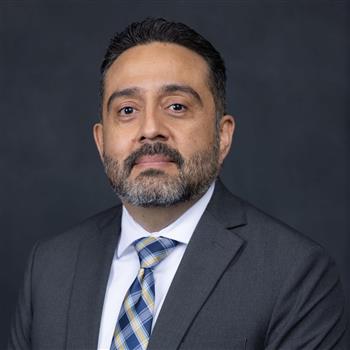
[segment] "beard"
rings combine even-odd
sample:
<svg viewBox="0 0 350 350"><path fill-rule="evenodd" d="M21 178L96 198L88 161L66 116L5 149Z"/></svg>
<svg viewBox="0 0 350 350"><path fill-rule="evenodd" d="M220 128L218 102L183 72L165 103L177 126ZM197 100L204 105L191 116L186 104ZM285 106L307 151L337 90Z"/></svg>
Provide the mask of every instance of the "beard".
<svg viewBox="0 0 350 350"><path fill-rule="evenodd" d="M103 154L103 162L106 174L113 189L120 199L134 206L145 207L168 207L178 203L196 199L206 192L210 185L217 177L219 170L219 141L217 136L213 145L209 149L195 152L189 159L185 160L177 150L163 143L159 142L149 144L145 144L126 158L122 165L116 160L106 154ZM179 172L175 175L171 175L162 170L151 168L144 170L133 179L129 177L133 168L139 158L148 155L164 155L177 166Z"/></svg>

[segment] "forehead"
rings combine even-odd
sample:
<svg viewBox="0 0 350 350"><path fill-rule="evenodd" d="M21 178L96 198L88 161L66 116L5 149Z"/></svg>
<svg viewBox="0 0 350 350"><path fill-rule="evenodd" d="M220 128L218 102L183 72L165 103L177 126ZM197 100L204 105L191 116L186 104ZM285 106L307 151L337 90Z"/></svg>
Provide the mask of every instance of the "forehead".
<svg viewBox="0 0 350 350"><path fill-rule="evenodd" d="M200 94L211 95L209 87L209 68L207 62L198 54L191 50L177 44L154 42L149 44L139 45L131 48L122 53L115 61L108 70L105 79L105 100L114 90L131 87L139 87L145 90L159 89L159 87L168 84L182 84L189 85ZM203 96L205 99L209 96Z"/></svg>

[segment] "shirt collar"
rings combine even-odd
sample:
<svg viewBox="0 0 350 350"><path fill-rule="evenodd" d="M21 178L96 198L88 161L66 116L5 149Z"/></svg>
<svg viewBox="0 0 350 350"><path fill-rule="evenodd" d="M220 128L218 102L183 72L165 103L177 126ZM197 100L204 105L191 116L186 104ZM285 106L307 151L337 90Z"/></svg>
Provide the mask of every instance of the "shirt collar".
<svg viewBox="0 0 350 350"><path fill-rule="evenodd" d="M143 237L153 236L158 237L160 236L175 240L186 245L188 244L193 233L211 198L213 194L215 186L215 182L214 181L204 195L192 206L175 221L160 231L151 233L147 231L135 221L123 205L123 209L121 223L121 234L117 250L117 258L124 254L127 248L136 240Z"/></svg>

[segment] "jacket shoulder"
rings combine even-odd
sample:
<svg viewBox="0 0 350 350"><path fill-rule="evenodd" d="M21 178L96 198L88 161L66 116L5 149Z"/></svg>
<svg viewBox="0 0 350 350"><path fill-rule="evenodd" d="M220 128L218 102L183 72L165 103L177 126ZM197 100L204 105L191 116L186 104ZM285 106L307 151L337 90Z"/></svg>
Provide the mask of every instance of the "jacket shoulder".
<svg viewBox="0 0 350 350"><path fill-rule="evenodd" d="M217 223L223 223L223 225L241 238L244 243L243 256L250 260L251 264L260 268L265 268L270 271L273 268L276 272L275 276L279 276L283 280L286 275L290 274L291 270L300 263L302 264L306 261L311 261L311 265L316 260L320 260L327 264L333 264L332 260L321 245L299 231L276 218L264 212L245 200L233 194L220 182L218 182L215 195L209 210L216 219Z"/></svg>
<svg viewBox="0 0 350 350"><path fill-rule="evenodd" d="M265 246L269 246L273 249L277 249L281 252L296 254L304 254L314 250L325 254L324 247L310 237L302 233L293 227L270 215L259 209L247 202L241 200L242 205L244 206L247 219L247 224L245 238L251 241L255 241L261 245Z"/></svg>
<svg viewBox="0 0 350 350"><path fill-rule="evenodd" d="M68 256L78 251L81 242L93 235L97 234L113 219L120 213L122 209L121 205L119 205L100 212L87 218L78 224L70 228L59 235L41 240L37 242L33 249L37 258L39 257L46 258L50 260L57 255L64 256Z"/></svg>
<svg viewBox="0 0 350 350"><path fill-rule="evenodd" d="M280 251L284 249L297 248L298 251L305 249L323 249L319 244L289 225L259 209L247 201L233 194L223 185L221 181L217 182L212 201L209 207L210 211L219 223L223 223L228 228L239 228L234 230L247 244L251 245L255 244L259 246L260 251L266 248L276 249Z"/></svg>

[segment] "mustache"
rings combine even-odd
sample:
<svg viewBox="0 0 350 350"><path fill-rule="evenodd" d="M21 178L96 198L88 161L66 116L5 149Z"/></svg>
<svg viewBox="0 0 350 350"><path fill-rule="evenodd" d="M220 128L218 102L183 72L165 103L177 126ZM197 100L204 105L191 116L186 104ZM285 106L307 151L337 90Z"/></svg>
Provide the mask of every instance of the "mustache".
<svg viewBox="0 0 350 350"><path fill-rule="evenodd" d="M124 167L128 174L129 175L133 167L141 156L154 155L163 155L167 157L170 161L174 163L180 168L183 166L184 160L180 153L175 149L165 144L160 142L155 143L147 144L142 145L139 149L132 153L125 159L124 163Z"/></svg>

